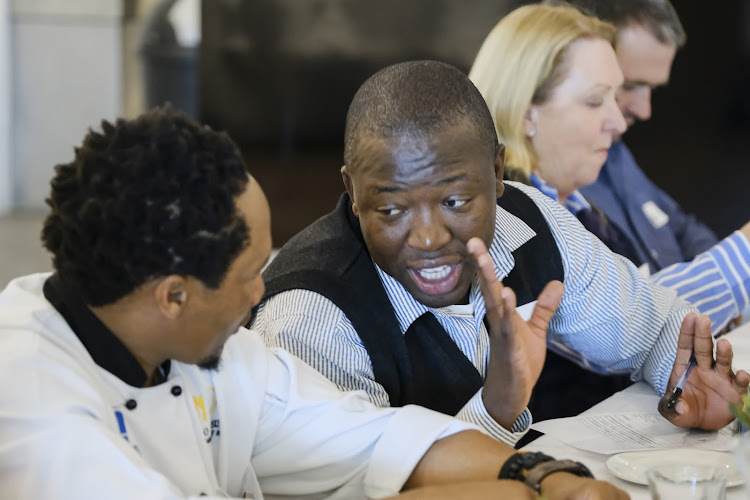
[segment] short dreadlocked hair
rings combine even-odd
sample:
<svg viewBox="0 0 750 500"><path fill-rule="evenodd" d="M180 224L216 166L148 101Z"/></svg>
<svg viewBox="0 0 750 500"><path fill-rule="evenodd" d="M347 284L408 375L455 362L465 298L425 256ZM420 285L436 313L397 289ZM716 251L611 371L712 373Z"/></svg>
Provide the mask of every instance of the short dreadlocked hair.
<svg viewBox="0 0 750 500"><path fill-rule="evenodd" d="M103 120L100 133L90 130L71 163L56 165L48 203L52 210L43 224L42 243L53 255L53 266L65 285L80 294L85 303L93 307L113 303L152 279L173 274L195 277L210 288L218 288L232 262L250 241L250 231L236 207L235 198L245 190L249 177L237 147L227 135L197 124L185 115L167 107L155 109L133 120L119 119L113 124Z"/></svg>
<svg viewBox="0 0 750 500"><path fill-rule="evenodd" d="M408 134L430 136L441 130L467 121L476 129L478 142L485 145L494 158L500 148L491 115L481 94L464 73L451 65L434 61L410 61L389 66L376 73L363 83L352 100L346 118L344 157L345 164L351 169L357 161L357 148L361 138L367 136L385 138Z"/></svg>

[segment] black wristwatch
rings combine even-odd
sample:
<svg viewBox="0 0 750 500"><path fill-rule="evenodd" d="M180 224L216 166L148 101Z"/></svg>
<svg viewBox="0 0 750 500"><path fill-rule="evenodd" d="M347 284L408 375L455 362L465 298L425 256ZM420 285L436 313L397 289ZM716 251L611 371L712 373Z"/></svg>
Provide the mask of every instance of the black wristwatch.
<svg viewBox="0 0 750 500"><path fill-rule="evenodd" d="M552 457L539 452L526 453L523 452L514 454L503 465L498 476L499 479L510 479L522 481L525 484L539 493L542 480L552 473L561 472L567 472L585 478L593 478L593 475L587 467L581 463L570 460L556 460Z"/></svg>
<svg viewBox="0 0 750 500"><path fill-rule="evenodd" d="M527 472L537 465L544 462L553 461L553 457L544 454L540 452L520 452L516 453L506 460L501 469L498 476L499 479L508 479L524 481L527 475Z"/></svg>
<svg viewBox="0 0 750 500"><path fill-rule="evenodd" d="M561 472L567 472L585 478L593 478L594 476L586 466L579 462L567 459L562 460L552 460L539 463L530 469L524 481L525 484L539 493L542 480L552 473Z"/></svg>

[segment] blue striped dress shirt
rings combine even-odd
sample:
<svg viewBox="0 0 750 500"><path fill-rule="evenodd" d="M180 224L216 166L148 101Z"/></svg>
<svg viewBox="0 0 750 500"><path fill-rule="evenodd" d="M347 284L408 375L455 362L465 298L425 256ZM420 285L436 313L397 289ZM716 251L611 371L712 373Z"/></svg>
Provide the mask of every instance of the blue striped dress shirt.
<svg viewBox="0 0 750 500"><path fill-rule="evenodd" d="M739 230L732 234L689 262L673 264L650 276L654 283L676 290L679 296L692 304L703 314L707 315L711 320L713 333L718 333L733 319L740 315L750 304L750 242ZM574 215L583 208L591 208L580 192L575 191L562 204ZM558 200L558 191L538 176L531 174L530 178L535 187L554 200Z"/></svg>
<svg viewBox="0 0 750 500"><path fill-rule="evenodd" d="M533 188L517 183L509 183L528 194L539 207L549 226L560 251L565 273L565 292L561 303L548 328L548 346L590 368L601 373L630 373L634 380L646 379L659 393L665 390L676 352L677 339L682 318L694 308L677 297L676 291L657 286L642 278L633 264L610 251L592 235L563 207ZM340 309L322 295L306 290L291 290L277 295L262 303L251 327L263 335L268 346L287 349L314 367L344 390L364 390L376 406L389 406L388 393L375 380L368 354L352 325ZM484 378L488 362L489 340L483 321L485 306L476 279L471 288L469 305L435 309L428 308L414 299L396 280L377 268L383 284L396 313L402 332L425 311L431 311L465 355ZM497 206L494 238L489 249L499 279L504 278L514 266L512 251L536 235L525 223ZM492 419L483 405L481 388L457 415L459 419L476 424L490 435L509 444L515 444L532 422L528 409L519 417L510 430L506 430Z"/></svg>

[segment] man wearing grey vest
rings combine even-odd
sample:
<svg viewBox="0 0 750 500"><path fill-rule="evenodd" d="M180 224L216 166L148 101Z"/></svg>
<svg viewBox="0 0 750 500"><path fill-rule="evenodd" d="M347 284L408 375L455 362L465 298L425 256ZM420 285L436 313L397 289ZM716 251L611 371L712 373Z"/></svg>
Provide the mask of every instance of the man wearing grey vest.
<svg viewBox="0 0 750 500"><path fill-rule="evenodd" d="M532 188L501 180L504 154L483 98L464 74L449 65L430 61L415 61L387 67L368 79L354 96L347 117L342 175L346 191L335 210L291 239L263 275L268 289L252 323L270 346L280 346L296 354L342 388L364 390L377 406L422 404L478 425L495 438L513 444L525 433L532 420L527 405L543 365L547 346L590 370L604 374L627 374L634 380L645 380L663 395L675 383L693 352L711 352L710 322L669 290L643 280L634 266L608 250L564 208ZM716 429L732 421L727 402L738 401L750 377L724 369L731 365L731 346L724 340L718 344L716 369L711 355L700 361L677 408L662 413L676 425ZM509 287L490 287L476 276L478 269L487 270ZM542 317L554 311L546 332Z"/></svg>

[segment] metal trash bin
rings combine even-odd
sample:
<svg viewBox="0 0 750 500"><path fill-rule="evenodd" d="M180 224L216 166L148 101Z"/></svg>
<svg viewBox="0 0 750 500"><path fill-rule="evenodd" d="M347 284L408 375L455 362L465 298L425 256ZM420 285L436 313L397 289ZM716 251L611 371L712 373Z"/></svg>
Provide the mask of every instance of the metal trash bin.
<svg viewBox="0 0 750 500"><path fill-rule="evenodd" d="M159 3L145 21L138 50L143 66L144 91L146 109L150 109L169 101L174 107L183 111L194 119L199 119L199 47L186 47L179 44L173 27L168 17L169 11L179 0L166 0Z"/></svg>

